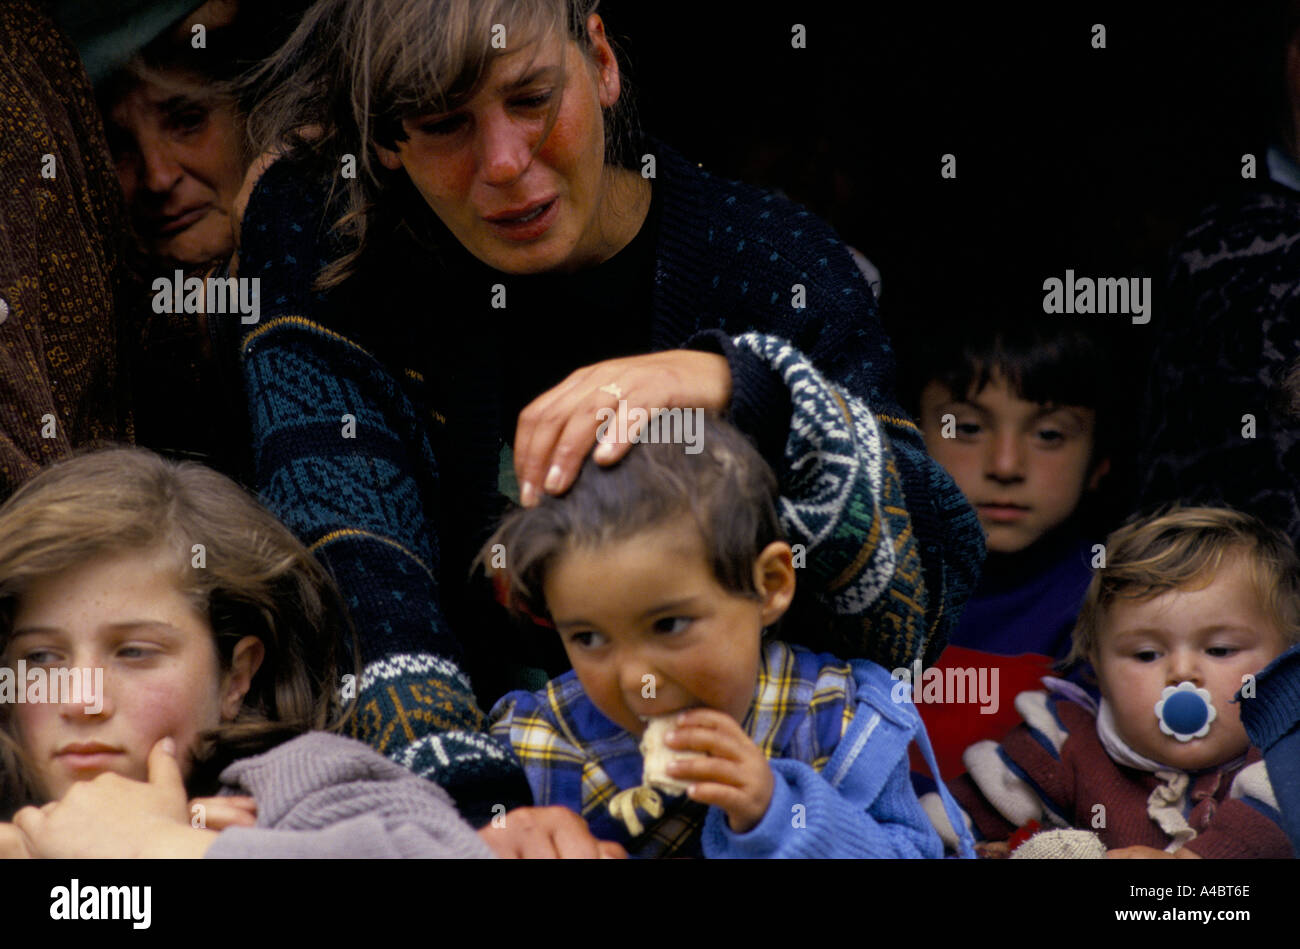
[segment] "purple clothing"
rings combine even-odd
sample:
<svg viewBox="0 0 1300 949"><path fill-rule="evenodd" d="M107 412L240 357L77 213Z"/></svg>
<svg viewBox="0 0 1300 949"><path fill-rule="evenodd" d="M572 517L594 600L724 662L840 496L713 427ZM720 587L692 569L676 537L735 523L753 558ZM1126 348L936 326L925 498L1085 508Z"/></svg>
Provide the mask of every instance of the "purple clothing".
<svg viewBox="0 0 1300 949"><path fill-rule="evenodd" d="M1015 555L990 554L978 587L966 606L949 644L1005 656L1033 653L1059 660L1070 652L1072 630L1091 576L1092 544L1073 535L1064 539L1046 539Z"/></svg>
<svg viewBox="0 0 1300 949"><path fill-rule="evenodd" d="M222 795L245 794L255 798L258 808L256 828L236 827L224 830L205 855L210 858L461 858L494 856L469 824L460 817L449 795L440 786L416 775L352 738L314 731L291 740L267 752L235 762L221 771Z"/></svg>

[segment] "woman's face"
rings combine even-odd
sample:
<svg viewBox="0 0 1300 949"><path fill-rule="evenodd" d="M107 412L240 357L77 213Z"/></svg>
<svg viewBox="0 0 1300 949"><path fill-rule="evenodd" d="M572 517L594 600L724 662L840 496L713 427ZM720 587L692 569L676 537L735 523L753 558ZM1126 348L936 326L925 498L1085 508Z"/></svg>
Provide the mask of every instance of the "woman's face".
<svg viewBox="0 0 1300 949"><path fill-rule="evenodd" d="M109 109L108 136L135 230L149 255L180 264L198 264L229 255L234 249L231 208L243 182L245 163L242 147L242 123L232 102L211 103L198 101L181 91L201 81L187 73L176 73L176 83L141 82Z"/></svg>
<svg viewBox="0 0 1300 949"><path fill-rule="evenodd" d="M575 42L557 36L496 59L472 100L452 113L420 116L403 122L408 138L393 151L376 146L380 161L389 169L403 168L433 211L469 252L495 270L516 274L575 270L598 263L622 248L641 225L638 218L627 233L632 216L614 209L608 195L613 176L605 173L602 110L617 101L620 87L616 62L597 15L588 22L594 49L589 60ZM543 141L552 107L557 119Z"/></svg>

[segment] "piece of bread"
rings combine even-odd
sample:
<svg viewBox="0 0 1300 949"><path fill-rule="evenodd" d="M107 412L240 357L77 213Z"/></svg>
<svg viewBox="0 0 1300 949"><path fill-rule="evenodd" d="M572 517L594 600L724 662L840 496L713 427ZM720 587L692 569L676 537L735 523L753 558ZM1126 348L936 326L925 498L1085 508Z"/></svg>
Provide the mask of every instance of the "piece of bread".
<svg viewBox="0 0 1300 949"><path fill-rule="evenodd" d="M644 760L642 784L652 786L670 795L684 794L691 782L684 782L668 775L667 766L671 761L690 758L704 757L704 753L693 751L682 751L669 748L664 742L665 735L673 728L677 716L676 713L653 718L648 721L640 743L640 749Z"/></svg>

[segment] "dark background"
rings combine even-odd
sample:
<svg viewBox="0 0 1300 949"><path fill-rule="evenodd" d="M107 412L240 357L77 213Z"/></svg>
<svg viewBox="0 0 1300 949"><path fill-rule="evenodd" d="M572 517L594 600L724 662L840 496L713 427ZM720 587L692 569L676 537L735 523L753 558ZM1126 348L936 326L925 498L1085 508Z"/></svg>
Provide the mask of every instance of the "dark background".
<svg viewBox="0 0 1300 949"><path fill-rule="evenodd" d="M882 316L892 331L952 314L965 300L990 294L1017 300L1027 284L1040 301L1042 279L1071 267L1082 275L1160 275L1167 246L1215 196L1241 184L1241 155L1256 152L1261 176L1281 84L1283 3L1039 3L1010 11L989 5L666 2L607 0L600 9L628 64L643 126L717 173L783 192L825 218L882 271ZM957 156L957 179L939 177L942 154ZM807 26L807 49L791 48L791 25ZM1092 24L1106 26L1106 49L1092 48Z"/></svg>
<svg viewBox="0 0 1300 949"><path fill-rule="evenodd" d="M1001 9L985 4L684 3L607 0L599 8L627 66L642 127L720 175L781 191L827 220L882 271L881 315L904 369L924 364L929 343L957 322L1042 313L1043 281L1073 268L1079 276L1150 276L1153 293L1151 323L1135 326L1126 316L1092 316L1111 348L1112 470L1099 499L1104 520L1117 524L1135 500L1142 408L1155 333L1181 317L1160 307L1168 249L1208 205L1243 187L1242 154L1255 153L1258 179L1266 179L1265 149L1281 127L1286 0L1171 3L1066 2ZM904 372L899 391L906 407L920 381ZM940 177L941 155L956 155L957 178ZM792 24L807 27L807 48L791 48ZM1092 26L1105 25L1106 48L1094 49Z"/></svg>

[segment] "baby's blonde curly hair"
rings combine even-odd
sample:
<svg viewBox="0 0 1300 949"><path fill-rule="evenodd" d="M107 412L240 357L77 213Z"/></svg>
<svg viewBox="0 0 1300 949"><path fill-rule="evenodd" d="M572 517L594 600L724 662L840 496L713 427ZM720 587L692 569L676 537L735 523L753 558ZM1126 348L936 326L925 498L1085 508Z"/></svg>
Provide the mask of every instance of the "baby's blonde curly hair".
<svg viewBox="0 0 1300 949"><path fill-rule="evenodd" d="M1074 628L1072 652L1065 663L1089 660L1096 652L1108 607L1119 597L1143 599L1180 588L1199 588L1210 583L1226 561L1242 557L1261 606L1289 645L1300 641L1300 561L1289 538L1252 516L1226 507L1174 507L1134 520L1113 532L1105 542L1105 567L1095 570Z"/></svg>

